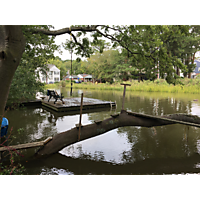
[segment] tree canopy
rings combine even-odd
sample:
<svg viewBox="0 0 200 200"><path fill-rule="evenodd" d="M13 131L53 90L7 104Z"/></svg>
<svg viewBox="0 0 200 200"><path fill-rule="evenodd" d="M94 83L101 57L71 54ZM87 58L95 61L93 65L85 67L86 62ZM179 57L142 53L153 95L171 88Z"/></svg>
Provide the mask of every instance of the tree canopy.
<svg viewBox="0 0 200 200"><path fill-rule="evenodd" d="M81 61L79 64L80 58L73 62L73 74L84 73L90 73L96 78L112 82L113 79L127 80L134 73L145 73L148 78L154 80L157 76L158 72L162 78L166 78L167 82L175 84L180 74L180 69L184 75L190 77L190 74L195 67L194 62L195 53L199 50L199 34L200 30L199 26L177 25L165 25L161 26L143 25L118 26L96 25L76 25L69 28L62 29L59 31L49 31L54 27L50 26L21 26L26 40L26 47L20 64L16 72L11 86L9 99L16 98L19 93L20 98L27 98L32 97L37 90L41 90L42 84L35 80L35 69L39 67L43 68L47 63L56 65L61 71L61 79L65 76L67 71L70 70L71 62L64 62L59 57L55 58L52 53L59 48L54 43L55 36L66 32L70 34L73 40L68 40L63 44L64 48L75 53L81 57L88 57L87 62ZM102 39L106 38L110 40L110 43ZM90 36L86 33L90 32ZM21 92L16 93L17 90ZM24 75L26 71L26 77Z"/></svg>
<svg viewBox="0 0 200 200"><path fill-rule="evenodd" d="M43 25L45 26L22 26L22 30L24 34L26 42L25 50L23 54L18 67L14 75L10 89L8 99L8 103L17 102L28 99L34 99L37 91L43 92L43 84L38 80L39 76L38 74L39 70L46 70L46 64L54 58L54 51L59 49L55 44L54 37L50 37L46 35L40 34L33 35L30 32L24 31L28 28L39 28L50 29L52 26ZM35 70L40 69L37 71Z"/></svg>
<svg viewBox="0 0 200 200"><path fill-rule="evenodd" d="M70 51L71 47L76 55L89 57L94 54L97 48L92 47L97 46L100 53L108 46L105 42L102 42L102 37L109 39L111 43L111 47L119 50L122 55L127 56L127 60L137 69L139 73L145 72L148 77L154 80L156 78L156 74L159 72L162 78L166 78L167 82L175 84L180 74L180 70L185 74L183 75L190 77L190 74L194 68L194 58L195 54L199 49L199 26L179 25L141 25L119 26L95 25L97 26L80 26L72 26L71 29L80 30L75 33L77 34L72 34L73 40L67 40L64 46ZM90 41L87 32L91 32L90 37ZM128 69L126 67L122 69Z"/></svg>

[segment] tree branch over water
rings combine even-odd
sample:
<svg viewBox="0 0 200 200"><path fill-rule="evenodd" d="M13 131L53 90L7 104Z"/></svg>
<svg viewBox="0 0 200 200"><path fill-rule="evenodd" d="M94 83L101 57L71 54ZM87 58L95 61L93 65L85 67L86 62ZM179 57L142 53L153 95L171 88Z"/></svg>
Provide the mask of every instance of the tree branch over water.
<svg viewBox="0 0 200 200"><path fill-rule="evenodd" d="M187 125L194 126L200 128L200 118L197 116L188 115L184 114L174 114L163 116L154 116L137 113L129 112L122 110L120 114L113 115L109 118L102 121L99 121L92 124L86 125L81 128L81 134L80 141L88 139L105 133L109 131L120 127L131 126L151 127L168 125L177 123ZM78 142L78 128L75 127L70 130L60 133L53 137L53 139L42 148L38 151L36 156L42 156L49 155L55 153L72 144Z"/></svg>
<svg viewBox="0 0 200 200"><path fill-rule="evenodd" d="M137 60L135 56L133 55L138 55L142 53L140 52L132 51L129 47L130 43L129 45L129 40L128 44L124 38L125 37L127 37L126 33L123 32L120 28L121 27L114 27L103 25L88 25L84 27L81 26L69 27L53 31L52 30L40 29L27 29L27 31L31 32L34 34L42 33L43 34L51 36L56 36L66 34L71 34L72 38L73 37L75 44L76 44L81 47L82 51L84 49L84 45L82 45L79 41L78 43L76 36L71 32L96 32L102 36L114 42L117 42L121 47L125 49ZM119 38L118 35L107 34L109 32L104 30L104 32L99 30L98 27L100 27L103 29L112 30L117 32L121 35L119 40ZM152 59L155 61L155 59L152 55L154 51L155 52L158 49L156 48L151 54L151 55L145 55L144 53L144 56ZM137 40L136 40L132 43L137 43ZM125 26L121 26L124 28L125 30Z"/></svg>

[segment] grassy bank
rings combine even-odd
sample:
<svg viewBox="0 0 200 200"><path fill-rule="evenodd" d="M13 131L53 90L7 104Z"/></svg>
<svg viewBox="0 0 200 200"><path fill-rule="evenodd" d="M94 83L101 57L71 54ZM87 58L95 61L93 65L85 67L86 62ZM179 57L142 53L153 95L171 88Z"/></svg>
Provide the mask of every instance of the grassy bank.
<svg viewBox="0 0 200 200"><path fill-rule="evenodd" d="M182 85L175 85L175 86L171 84L170 85L164 80L160 79L153 82L148 80L139 83L139 82L135 80L131 82L125 82L123 83L131 84L131 86L127 87L127 91L135 91L154 92L158 92L179 93L187 93L200 94L200 79L187 79L187 78L182 80ZM83 83L79 84L73 83L73 88L76 89L80 89L101 90L123 90L123 86L120 85L120 83L115 83L111 84L107 83L100 83L96 84L92 83ZM46 88L53 88L63 86L69 88L72 86L69 82L61 82L59 83L46 85Z"/></svg>

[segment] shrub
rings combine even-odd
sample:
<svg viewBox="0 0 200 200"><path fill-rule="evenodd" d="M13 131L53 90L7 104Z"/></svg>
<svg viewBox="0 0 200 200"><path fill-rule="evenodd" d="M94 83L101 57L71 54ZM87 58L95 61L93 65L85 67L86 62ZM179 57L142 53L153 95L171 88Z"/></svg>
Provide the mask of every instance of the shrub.
<svg viewBox="0 0 200 200"><path fill-rule="evenodd" d="M61 81L61 87L66 87L66 82L65 81Z"/></svg>
<svg viewBox="0 0 200 200"><path fill-rule="evenodd" d="M154 80L154 83L159 84L160 84L160 80L158 78L155 82Z"/></svg>
<svg viewBox="0 0 200 200"><path fill-rule="evenodd" d="M196 77L196 79L200 79L200 75L199 73Z"/></svg>
<svg viewBox="0 0 200 200"><path fill-rule="evenodd" d="M10 164L8 165L4 165L0 159L0 175L19 175L23 174L24 170L24 165L23 167L20 163L16 164L15 164L14 160L14 156L17 155L22 156L23 158L23 156L20 152L16 150L12 151L9 150L8 152L10 157L9 162L10 160ZM8 141L8 140L11 134L12 130L12 129L11 127L11 131L7 138L5 136L1 137L5 140L2 142L1 140L0 147L4 146L8 146L4 144ZM23 131L23 129L18 129L18 131L19 133Z"/></svg>

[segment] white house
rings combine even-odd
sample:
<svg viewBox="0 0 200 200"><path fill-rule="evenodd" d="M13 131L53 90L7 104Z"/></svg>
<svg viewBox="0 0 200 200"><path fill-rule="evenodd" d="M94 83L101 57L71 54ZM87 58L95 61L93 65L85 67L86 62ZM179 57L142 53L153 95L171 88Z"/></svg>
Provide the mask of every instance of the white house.
<svg viewBox="0 0 200 200"><path fill-rule="evenodd" d="M46 83L50 84L51 83L60 82L60 71L55 65L51 64L47 64L48 71L45 73L40 71L39 74L40 80L42 83Z"/></svg>

